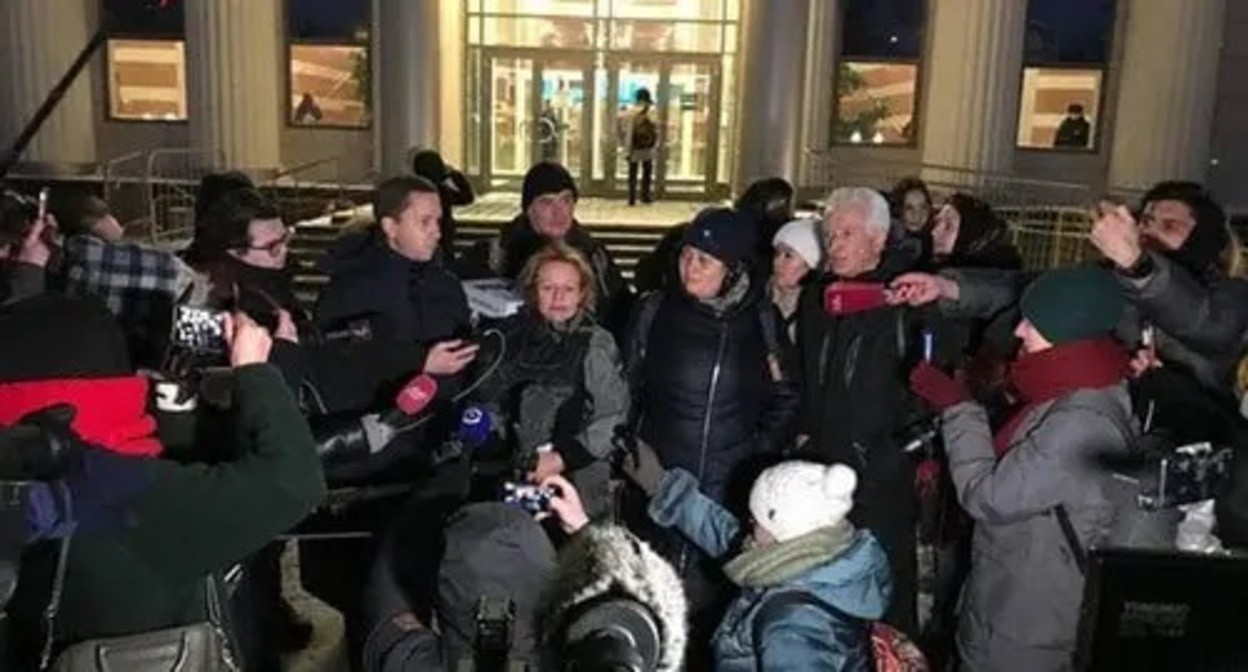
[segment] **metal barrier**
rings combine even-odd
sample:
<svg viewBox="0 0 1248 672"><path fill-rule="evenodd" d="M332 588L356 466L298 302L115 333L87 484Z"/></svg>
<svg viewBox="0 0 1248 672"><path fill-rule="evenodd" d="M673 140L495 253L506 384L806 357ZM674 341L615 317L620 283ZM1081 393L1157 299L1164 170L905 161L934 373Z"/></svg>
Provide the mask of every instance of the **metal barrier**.
<svg viewBox="0 0 1248 672"><path fill-rule="evenodd" d="M110 211L122 225L128 235L132 237L147 237L150 224L150 209L146 187L145 171L147 164L147 153L143 151L136 151L109 160L102 165L104 199L109 205Z"/></svg>
<svg viewBox="0 0 1248 672"><path fill-rule="evenodd" d="M197 186L202 177L215 171L215 166L224 164L223 151L213 149L158 149L148 153L145 181L148 198L151 243L159 244L190 237L193 231L195 202Z"/></svg>
<svg viewBox="0 0 1248 672"><path fill-rule="evenodd" d="M314 160L280 171L263 188L278 206L287 222L292 223L326 214L323 193L326 189L334 191L333 202L328 209L332 211L337 204L345 199L345 184L341 174L342 158L339 154ZM331 179L324 179L326 174L333 175ZM319 196L313 195L322 192Z"/></svg>

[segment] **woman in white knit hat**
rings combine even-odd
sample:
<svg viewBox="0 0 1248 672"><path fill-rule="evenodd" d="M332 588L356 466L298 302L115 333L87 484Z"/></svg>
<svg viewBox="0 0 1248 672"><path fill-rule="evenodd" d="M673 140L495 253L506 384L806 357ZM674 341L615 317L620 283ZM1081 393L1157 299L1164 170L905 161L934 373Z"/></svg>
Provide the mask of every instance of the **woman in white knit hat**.
<svg viewBox="0 0 1248 672"><path fill-rule="evenodd" d="M856 475L850 467L789 460L765 470L754 483L749 499L752 527L749 531L729 511L699 492L697 479L679 467L664 471L650 447L639 443L634 457L625 459L624 470L650 497L649 516L659 525L676 529L710 556L723 563L723 573L741 589L712 637L715 671L774 670L829 670L864 672L871 669L871 622L882 617L891 594L890 568L883 549L869 531L855 529L846 517L852 506ZM576 497L556 497L551 508L560 519L578 517L566 507Z"/></svg>
<svg viewBox="0 0 1248 672"><path fill-rule="evenodd" d="M797 219L787 223L777 231L772 242L774 250L771 278L768 289L770 298L780 311L790 339L794 339L798 300L804 282L813 270L821 267L824 246L820 237L819 221L815 219Z"/></svg>

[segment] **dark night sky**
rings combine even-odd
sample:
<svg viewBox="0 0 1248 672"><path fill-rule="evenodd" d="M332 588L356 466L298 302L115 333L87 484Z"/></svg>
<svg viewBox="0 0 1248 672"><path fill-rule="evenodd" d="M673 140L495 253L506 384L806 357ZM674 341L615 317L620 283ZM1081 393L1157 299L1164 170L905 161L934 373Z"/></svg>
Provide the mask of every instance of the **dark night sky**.
<svg viewBox="0 0 1248 672"><path fill-rule="evenodd" d="M1108 47L1114 20L1115 0L1031 0L1028 4L1028 61L1053 63L1097 63L1108 60ZM843 12L842 53L847 56L869 57L918 58L921 53L925 27L924 0L841 0Z"/></svg>
<svg viewBox="0 0 1248 672"><path fill-rule="evenodd" d="M369 30L369 0L288 0L285 4L289 19L290 34L293 38L319 40L353 39L358 29ZM181 0L102 0L106 24L111 33L154 36L167 35L177 36L184 33L184 14Z"/></svg>

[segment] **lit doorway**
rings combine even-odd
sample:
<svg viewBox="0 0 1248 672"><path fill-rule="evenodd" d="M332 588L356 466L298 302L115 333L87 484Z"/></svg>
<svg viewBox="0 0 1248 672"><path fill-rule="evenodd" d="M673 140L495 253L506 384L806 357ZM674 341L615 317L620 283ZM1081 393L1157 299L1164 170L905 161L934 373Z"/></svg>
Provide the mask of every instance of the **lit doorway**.
<svg viewBox="0 0 1248 672"><path fill-rule="evenodd" d="M691 58L687 56L646 57L634 58L628 55L621 55L607 60L608 76L595 101L603 120L601 127L612 129L614 133L602 133L598 140L604 145L598 156L603 163L601 188L610 195L625 195L627 190L629 148L625 146L628 125L636 110L634 102L638 91L644 88L650 92L653 102L650 114L657 126L658 140L654 170L654 193L659 198L684 195L702 198L717 192L720 104L720 64L717 58Z"/></svg>
<svg viewBox="0 0 1248 672"><path fill-rule="evenodd" d="M531 51L489 50L486 54L489 75L482 81L489 122L482 125L482 145L487 149L483 175L490 189L518 189L529 167L542 160L555 161L564 165L579 183L586 179L585 168L590 165L590 102L587 91L593 79L592 61L583 54L535 53Z"/></svg>

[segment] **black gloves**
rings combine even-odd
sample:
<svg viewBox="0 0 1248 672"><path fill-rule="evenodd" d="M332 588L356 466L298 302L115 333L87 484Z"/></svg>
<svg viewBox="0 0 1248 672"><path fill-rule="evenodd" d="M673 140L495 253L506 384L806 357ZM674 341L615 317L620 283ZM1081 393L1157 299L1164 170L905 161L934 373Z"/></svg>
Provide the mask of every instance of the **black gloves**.
<svg viewBox="0 0 1248 672"><path fill-rule="evenodd" d="M619 455L618 466L625 475L651 498L658 492L665 472L654 449L621 427L616 430L614 441Z"/></svg>
<svg viewBox="0 0 1248 672"><path fill-rule="evenodd" d="M60 404L29 413L13 425L0 430L0 480L13 481L47 481L61 479L80 465L84 448L70 427L77 411L72 405Z"/></svg>

